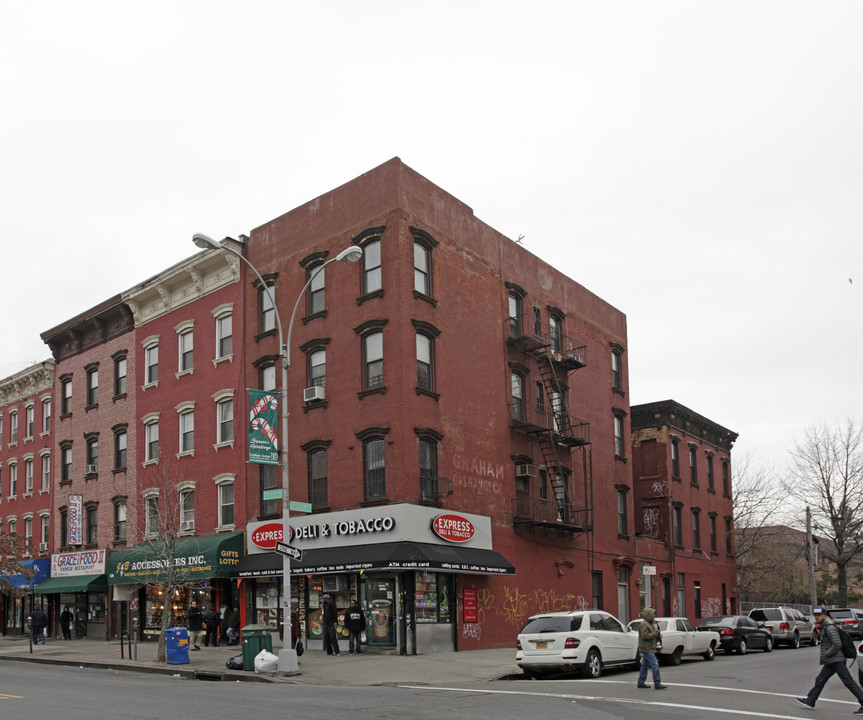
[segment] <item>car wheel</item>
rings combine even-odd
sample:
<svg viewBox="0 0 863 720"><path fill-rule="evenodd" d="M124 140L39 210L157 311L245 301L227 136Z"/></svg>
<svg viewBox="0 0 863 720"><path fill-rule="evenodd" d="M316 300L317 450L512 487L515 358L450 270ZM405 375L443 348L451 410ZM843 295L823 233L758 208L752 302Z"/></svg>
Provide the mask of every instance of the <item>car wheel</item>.
<svg viewBox="0 0 863 720"><path fill-rule="evenodd" d="M585 663L583 671L583 675L588 678L599 678L602 673L602 661L599 652L594 648L589 651Z"/></svg>
<svg viewBox="0 0 863 720"><path fill-rule="evenodd" d="M745 639L741 638L738 642L737 651L738 654L743 655L747 654L747 643Z"/></svg>
<svg viewBox="0 0 863 720"><path fill-rule="evenodd" d="M669 664L675 666L681 664L683 650L682 647L677 647L669 657Z"/></svg>
<svg viewBox="0 0 863 720"><path fill-rule="evenodd" d="M794 633L790 646L790 647L794 649L798 649L800 646L800 637L798 633Z"/></svg>
<svg viewBox="0 0 863 720"><path fill-rule="evenodd" d="M772 638L767 638L765 642L764 651L765 652L772 652L773 648L773 642Z"/></svg>
<svg viewBox="0 0 863 720"><path fill-rule="evenodd" d="M810 646L818 646L819 644L819 638L816 632L815 633L814 629L810 639Z"/></svg>
<svg viewBox="0 0 863 720"><path fill-rule="evenodd" d="M708 661L714 660L715 656L715 648L713 644L711 644L707 651L703 654L703 658Z"/></svg>

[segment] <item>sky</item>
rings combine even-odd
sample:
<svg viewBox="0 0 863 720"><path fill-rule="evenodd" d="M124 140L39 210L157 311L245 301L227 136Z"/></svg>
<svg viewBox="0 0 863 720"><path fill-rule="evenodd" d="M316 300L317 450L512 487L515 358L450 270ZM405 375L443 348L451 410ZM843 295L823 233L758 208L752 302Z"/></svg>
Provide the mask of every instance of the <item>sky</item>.
<svg viewBox="0 0 863 720"><path fill-rule="evenodd" d="M863 347L863 2L774 0L490 1L382 2L165 1L107 2L0 3L0 271L4 301L0 306L0 378L51 357L39 334L196 253L192 233L236 237L395 157L467 204L480 218L627 314L630 403L672 399L740 434L733 452L781 470L806 427L861 418L863 390L857 367Z"/></svg>

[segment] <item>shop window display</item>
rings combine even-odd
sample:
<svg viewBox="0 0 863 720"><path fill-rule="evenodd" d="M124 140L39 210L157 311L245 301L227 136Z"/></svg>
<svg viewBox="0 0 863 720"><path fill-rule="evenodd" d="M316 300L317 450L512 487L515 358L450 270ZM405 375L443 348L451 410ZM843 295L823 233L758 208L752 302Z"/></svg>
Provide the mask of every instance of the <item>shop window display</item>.
<svg viewBox="0 0 863 720"><path fill-rule="evenodd" d="M146 607L144 615L146 624L144 630L145 635L156 636L160 633L162 613L166 600L171 604L168 627L185 627L187 610L191 601L195 600L200 608L206 609L211 601L211 590L207 588L195 588L179 587L167 592L162 586L146 586L145 591L145 599Z"/></svg>
<svg viewBox="0 0 863 720"><path fill-rule="evenodd" d="M446 574L429 572L418 572L416 576L415 593L415 610L417 623L451 623L452 577Z"/></svg>

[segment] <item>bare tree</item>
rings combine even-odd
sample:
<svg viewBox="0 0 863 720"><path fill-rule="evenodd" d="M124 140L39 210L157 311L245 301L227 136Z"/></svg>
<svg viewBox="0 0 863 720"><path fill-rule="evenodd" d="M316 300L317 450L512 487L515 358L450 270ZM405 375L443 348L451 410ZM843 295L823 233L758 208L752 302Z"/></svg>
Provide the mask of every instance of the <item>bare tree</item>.
<svg viewBox="0 0 863 720"><path fill-rule="evenodd" d="M811 508L814 532L822 538L819 547L821 554L836 565L836 583L839 605L848 603L848 580L849 564L863 554L863 428L850 419L832 429L826 426L814 426L805 430L802 440L797 443L793 452L790 473L784 484L786 491L800 502Z"/></svg>

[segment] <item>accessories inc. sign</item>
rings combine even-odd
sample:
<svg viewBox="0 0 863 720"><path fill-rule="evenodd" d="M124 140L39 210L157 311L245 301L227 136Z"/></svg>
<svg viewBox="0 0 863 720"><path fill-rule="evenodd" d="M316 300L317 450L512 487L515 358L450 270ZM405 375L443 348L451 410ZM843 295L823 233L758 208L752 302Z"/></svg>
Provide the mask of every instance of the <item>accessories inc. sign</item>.
<svg viewBox="0 0 863 720"><path fill-rule="evenodd" d="M470 541L475 532L475 527L468 519L460 515L451 513L436 516L432 521L431 526L431 530L440 538L447 541L457 543L462 543Z"/></svg>

